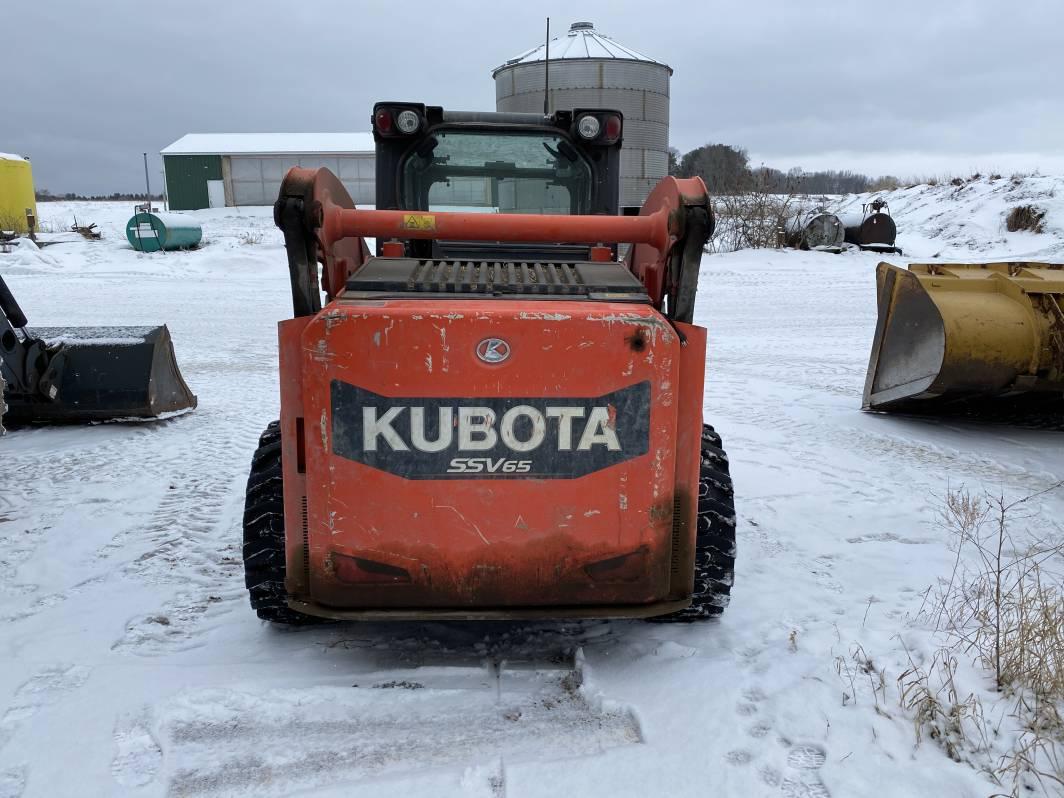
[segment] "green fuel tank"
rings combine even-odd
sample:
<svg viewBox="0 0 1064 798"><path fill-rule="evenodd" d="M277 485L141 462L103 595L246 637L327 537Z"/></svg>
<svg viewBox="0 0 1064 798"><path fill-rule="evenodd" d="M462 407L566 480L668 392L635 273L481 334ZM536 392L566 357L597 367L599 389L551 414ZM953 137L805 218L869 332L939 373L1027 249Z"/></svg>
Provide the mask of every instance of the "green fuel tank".
<svg viewBox="0 0 1064 798"><path fill-rule="evenodd" d="M178 213L138 212L126 223L126 238L135 250L147 252L193 248L198 245L202 239L202 227L189 217Z"/></svg>

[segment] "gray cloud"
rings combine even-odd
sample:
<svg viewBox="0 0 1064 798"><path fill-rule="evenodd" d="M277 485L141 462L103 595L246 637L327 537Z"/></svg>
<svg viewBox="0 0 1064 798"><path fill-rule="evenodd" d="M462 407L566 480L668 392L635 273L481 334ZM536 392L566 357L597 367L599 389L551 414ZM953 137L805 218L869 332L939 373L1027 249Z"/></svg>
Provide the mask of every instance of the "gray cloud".
<svg viewBox="0 0 1064 798"><path fill-rule="evenodd" d="M113 0L89 5L69 0L42 0L16 10L24 35L5 31L0 70L8 78L0 114L0 149L30 155L38 186L57 191L102 192L137 189L143 181L140 153L148 150L158 182L158 150L187 132L329 131L366 129L371 105L376 99L416 99L455 108L494 108L491 68L540 42L546 15L559 32L576 19L591 19L602 32L673 67L671 142L682 151L710 141L745 146L754 160L782 168L853 168L872 173L936 173L973 168L1064 168L1064 91L1057 53L1064 6L1056 0L873 3L766 0L658 5L641 2L378 2L222 0L158 4Z"/></svg>

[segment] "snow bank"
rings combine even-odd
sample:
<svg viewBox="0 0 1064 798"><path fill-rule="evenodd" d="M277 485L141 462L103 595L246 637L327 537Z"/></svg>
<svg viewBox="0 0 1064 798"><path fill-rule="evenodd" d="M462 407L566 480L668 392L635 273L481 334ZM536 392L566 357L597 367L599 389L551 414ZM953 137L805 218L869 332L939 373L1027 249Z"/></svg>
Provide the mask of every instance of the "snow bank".
<svg viewBox="0 0 1064 798"><path fill-rule="evenodd" d="M997 258L1059 260L1064 258L1064 176L1021 176L1012 177L986 176L961 181L958 186L951 183L925 184L884 192L849 195L836 202L832 209L837 213L861 213L861 206L878 197L887 202L898 229L898 244L910 258L941 258L953 260L984 260ZM1010 210L1022 205L1032 205L1046 212L1044 233L1008 232L1004 221Z"/></svg>

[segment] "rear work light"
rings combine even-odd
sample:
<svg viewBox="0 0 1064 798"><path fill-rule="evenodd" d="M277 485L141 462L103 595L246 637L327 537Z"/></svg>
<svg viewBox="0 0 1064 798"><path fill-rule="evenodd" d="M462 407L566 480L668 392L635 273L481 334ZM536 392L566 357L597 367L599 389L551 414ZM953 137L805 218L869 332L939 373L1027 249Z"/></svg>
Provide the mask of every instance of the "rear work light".
<svg viewBox="0 0 1064 798"><path fill-rule="evenodd" d="M578 123L578 131L581 137L588 140L592 140L598 137L601 127L599 120L595 116L589 115L582 116Z"/></svg>
<svg viewBox="0 0 1064 798"><path fill-rule="evenodd" d="M421 127L421 121L419 116L415 111L407 109L399 112L396 118L396 125L401 133L408 134L414 133Z"/></svg>

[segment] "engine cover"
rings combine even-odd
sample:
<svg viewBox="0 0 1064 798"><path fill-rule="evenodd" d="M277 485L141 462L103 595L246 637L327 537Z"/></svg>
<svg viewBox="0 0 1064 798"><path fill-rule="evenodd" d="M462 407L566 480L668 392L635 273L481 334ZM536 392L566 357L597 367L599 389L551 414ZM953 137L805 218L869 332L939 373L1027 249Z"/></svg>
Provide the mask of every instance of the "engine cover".
<svg viewBox="0 0 1064 798"><path fill-rule="evenodd" d="M680 502L677 473L689 471L690 456L677 462L678 428L693 428L702 418L679 419L681 405L700 410L702 384L681 386L681 344L675 329L649 305L627 302L491 299L347 299L340 297L312 319L282 322L281 347L288 592L316 605L337 608L500 608L654 603L667 599L681 541L676 534L693 512L692 501ZM700 367L705 356L701 337L689 354ZM697 401L680 402L684 389L698 390Z"/></svg>

